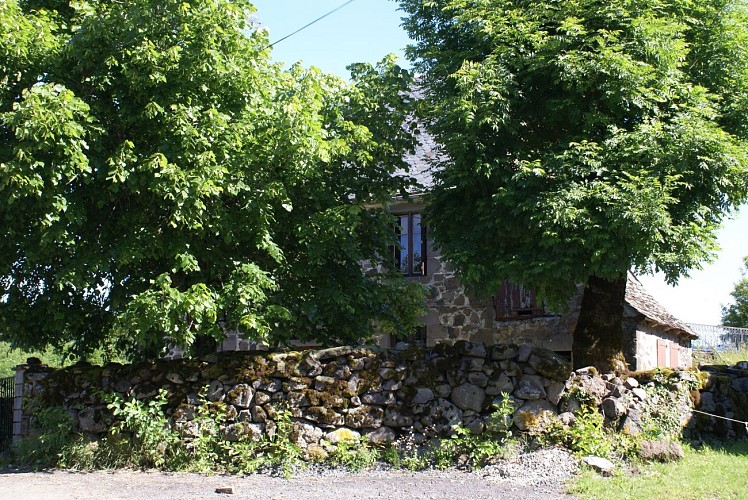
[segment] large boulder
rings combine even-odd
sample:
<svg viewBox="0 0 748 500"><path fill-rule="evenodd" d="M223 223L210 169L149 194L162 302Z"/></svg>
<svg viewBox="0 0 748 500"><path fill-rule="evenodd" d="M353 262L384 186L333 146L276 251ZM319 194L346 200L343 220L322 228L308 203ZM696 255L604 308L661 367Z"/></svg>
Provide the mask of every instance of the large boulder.
<svg viewBox="0 0 748 500"><path fill-rule="evenodd" d="M642 460L649 461L667 462L679 460L684 457L684 453L681 444L665 439L659 440L647 440L642 442L640 448L638 455Z"/></svg>

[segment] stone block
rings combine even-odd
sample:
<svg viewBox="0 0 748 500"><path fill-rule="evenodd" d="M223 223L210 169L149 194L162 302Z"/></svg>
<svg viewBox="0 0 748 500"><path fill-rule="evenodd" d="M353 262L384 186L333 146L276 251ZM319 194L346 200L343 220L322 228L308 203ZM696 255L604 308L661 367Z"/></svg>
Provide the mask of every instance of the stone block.
<svg viewBox="0 0 748 500"><path fill-rule="evenodd" d="M593 456L585 456L582 461L588 466L597 472L603 475L610 475L615 467L615 464L605 458Z"/></svg>
<svg viewBox="0 0 748 500"><path fill-rule="evenodd" d="M529 344L525 343L518 346L517 361L523 363L528 361L531 355L533 350L533 346Z"/></svg>
<svg viewBox="0 0 748 500"><path fill-rule="evenodd" d="M422 405L430 402L434 400L435 396L433 391L429 388L420 387L416 389L416 392L410 400L409 405Z"/></svg>
<svg viewBox="0 0 748 500"><path fill-rule="evenodd" d="M603 413L607 418L612 419L617 419L626 414L626 407L621 401L616 398L609 397L602 401L602 407Z"/></svg>
<svg viewBox="0 0 748 500"><path fill-rule="evenodd" d="M228 398L228 403L237 407L237 408L244 409L248 408L252 402L254 393L251 387L247 384L238 384L229 391Z"/></svg>
<svg viewBox="0 0 748 500"><path fill-rule="evenodd" d="M398 411L388 407L385 411L382 423L386 426L398 428L409 427L413 424L413 419L411 416L402 414Z"/></svg>
<svg viewBox="0 0 748 500"><path fill-rule="evenodd" d="M549 415L557 415L556 406L543 399L526 401L520 408L516 410L513 416L514 423L517 428L524 431L533 428L545 419Z"/></svg>
<svg viewBox="0 0 748 500"><path fill-rule="evenodd" d="M213 380L209 385L207 390L206 397L210 402L215 402L223 400L225 393L223 383L217 380Z"/></svg>
<svg viewBox="0 0 748 500"><path fill-rule="evenodd" d="M468 372L468 382L474 385L485 388L487 385L489 378L484 372Z"/></svg>
<svg viewBox="0 0 748 500"><path fill-rule="evenodd" d="M558 382L553 382L546 388L547 396L548 401L555 405L558 405L565 390L565 384Z"/></svg>
<svg viewBox="0 0 748 500"><path fill-rule="evenodd" d="M564 381L568 379L572 372L572 367L570 362L561 356L551 351L544 349L534 349L528 360L528 364L538 373L553 380L560 381Z"/></svg>
<svg viewBox="0 0 748 500"><path fill-rule="evenodd" d="M454 348L457 353L465 356L481 358L486 358L486 346L481 343L475 343L462 340L455 343Z"/></svg>
<svg viewBox="0 0 748 500"><path fill-rule="evenodd" d="M377 428L383 424L384 411L382 408L369 406L362 406L348 409L345 418L345 426L356 429L369 428ZM342 425L342 421L341 423L336 425Z"/></svg>
<svg viewBox="0 0 748 500"><path fill-rule="evenodd" d="M525 375L519 379L517 387L514 392L514 395L519 398L527 400L536 400L546 398L546 393L543 378L537 375Z"/></svg>
<svg viewBox="0 0 748 500"><path fill-rule="evenodd" d="M354 430L347 428L343 427L327 433L324 438L328 442L332 444L336 444L342 442L358 442L361 437L360 433Z"/></svg>
<svg viewBox="0 0 748 500"><path fill-rule="evenodd" d="M496 345L492 347L491 354L491 358L498 361L507 360L515 358L518 354L518 349L516 345L512 344L505 344L501 345Z"/></svg>
<svg viewBox="0 0 748 500"><path fill-rule="evenodd" d="M684 458L684 453L682 447L679 443L664 439L659 440L646 440L641 443L638 455L642 460L649 461L667 462L676 461Z"/></svg>
<svg viewBox="0 0 748 500"><path fill-rule="evenodd" d="M454 427L462 422L463 411L446 399L440 397L432 406L430 414L421 420L426 425L433 425L437 433L441 433L449 431Z"/></svg>
<svg viewBox="0 0 748 500"><path fill-rule="evenodd" d="M478 412L483 408L483 404L485 400L485 392L482 388L470 383L465 383L454 388L451 393L450 398L453 403L462 410L472 410Z"/></svg>
<svg viewBox="0 0 748 500"><path fill-rule="evenodd" d="M313 407L304 408L301 413L302 417L310 421L322 424L326 424L336 426L340 426L344 425L346 421L343 416L332 409L319 406L311 406Z"/></svg>
<svg viewBox="0 0 748 500"><path fill-rule="evenodd" d="M373 431L366 434L366 438L374 445L385 445L393 442L396 438L396 433L391 429L385 426L382 426Z"/></svg>

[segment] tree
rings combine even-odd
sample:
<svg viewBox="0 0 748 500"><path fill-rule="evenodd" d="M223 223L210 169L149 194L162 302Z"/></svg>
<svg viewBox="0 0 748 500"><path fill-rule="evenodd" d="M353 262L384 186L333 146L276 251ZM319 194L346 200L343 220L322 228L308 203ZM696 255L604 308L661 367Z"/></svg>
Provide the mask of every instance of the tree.
<svg viewBox="0 0 748 500"><path fill-rule="evenodd" d="M446 153L439 166L428 215L435 240L469 286L488 295L506 278L533 288L558 308L582 282L586 285L573 348L574 364L621 368L621 323L627 271L650 272L660 269L671 283L714 254L716 230L724 216L746 200L746 139L748 128L748 26L745 3L741 0L521 1L495 0L401 0L405 28L415 42L407 51L421 77L424 120Z"/></svg>
<svg viewBox="0 0 748 500"><path fill-rule="evenodd" d="M741 271L741 279L735 285L735 287L731 294L735 302L722 309L722 324L726 326L742 328L748 328L748 256L744 258L744 265L745 269Z"/></svg>
<svg viewBox="0 0 748 500"><path fill-rule="evenodd" d="M154 352L168 335L177 344L190 346L198 336L220 339L225 329L236 329L271 343L315 339L323 343L351 342L371 334L371 322L400 331L409 329L417 317L422 293L395 272L368 277L360 267L361 260L386 265L393 236L387 213L366 208L383 203L409 186L409 177L393 175L413 141L401 126L408 114L409 75L387 58L379 66L354 65L353 84L298 65L287 71L270 63L267 34L247 24L254 7L246 1L154 0L108 1L8 0L0 2L0 214L4 235L0 244L0 335L26 349L52 345L83 353L112 342L133 352Z"/></svg>

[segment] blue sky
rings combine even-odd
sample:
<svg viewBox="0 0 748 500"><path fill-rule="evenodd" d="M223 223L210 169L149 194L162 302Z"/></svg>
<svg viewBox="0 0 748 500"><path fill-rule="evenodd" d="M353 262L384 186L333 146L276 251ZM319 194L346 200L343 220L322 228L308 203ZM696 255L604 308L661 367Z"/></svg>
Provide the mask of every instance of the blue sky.
<svg viewBox="0 0 748 500"><path fill-rule="evenodd" d="M302 60L305 66L313 65L346 78L348 74L345 67L354 62L364 62L375 63L391 52L400 56L402 64L406 64L402 49L408 44L408 37L399 26L402 15L397 10L397 3L389 0L356 0L323 20L275 46L273 52L274 59L290 64ZM254 0L254 4L258 10L256 16L263 27L269 30L271 43L283 37L333 9L346 3L346 0Z"/></svg>
<svg viewBox="0 0 748 500"><path fill-rule="evenodd" d="M408 38L399 26L401 15L395 2L388 0L357 0L323 20L275 46L273 52L274 60L290 64L301 60L305 66L316 66L325 71L347 78L346 65L355 62L376 62L391 52L400 55L402 65L407 65L402 50L408 43ZM727 221L718 236L721 250L716 261L699 271L692 271L690 279L682 278L676 288L667 285L661 277L641 277L642 282L652 295L681 320L692 323L719 325L722 305L729 303L734 283L740 278L743 257L748 255L748 206L736 218ZM269 31L271 42L283 37L338 6L344 4L347 0L255 0L258 21Z"/></svg>

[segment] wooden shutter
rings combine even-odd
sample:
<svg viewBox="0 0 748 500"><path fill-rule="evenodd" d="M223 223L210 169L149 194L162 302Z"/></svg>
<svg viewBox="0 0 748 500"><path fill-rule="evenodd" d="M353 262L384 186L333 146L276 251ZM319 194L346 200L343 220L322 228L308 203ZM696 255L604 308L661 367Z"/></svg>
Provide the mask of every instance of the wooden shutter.
<svg viewBox="0 0 748 500"><path fill-rule="evenodd" d="M673 342L670 342L669 346L670 350L670 362L669 367L675 369L679 367L679 345Z"/></svg>
<svg viewBox="0 0 748 500"><path fill-rule="evenodd" d="M493 302L496 314L496 320L520 319L529 318L543 314L544 312L542 305L537 303L536 295L533 290L526 288L521 285L514 284L505 279L493 298Z"/></svg>
<svg viewBox="0 0 748 500"><path fill-rule="evenodd" d="M657 339L657 367L667 367L668 358L667 353L667 342L663 340Z"/></svg>

